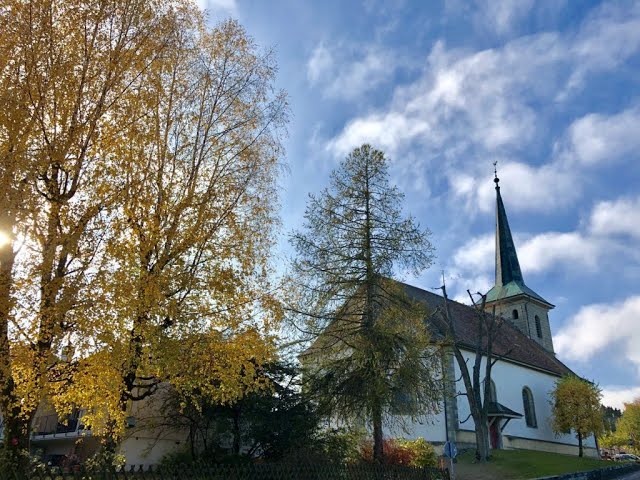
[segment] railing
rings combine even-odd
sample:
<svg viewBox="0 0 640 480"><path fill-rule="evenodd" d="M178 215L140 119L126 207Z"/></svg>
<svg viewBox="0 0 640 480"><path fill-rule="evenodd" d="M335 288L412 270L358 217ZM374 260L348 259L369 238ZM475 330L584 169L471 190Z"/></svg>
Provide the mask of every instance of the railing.
<svg viewBox="0 0 640 480"><path fill-rule="evenodd" d="M201 466L194 465L172 468L133 468L100 472L89 472L78 466L61 469L37 469L28 475L19 475L15 473L0 472L0 480L161 480L449 480L448 471L435 468L417 468L405 466L395 466L364 464L351 465L335 464L302 464L266 463L264 464L252 464Z"/></svg>
<svg viewBox="0 0 640 480"><path fill-rule="evenodd" d="M62 434L76 432L79 425L79 421L77 417L66 418L66 421L60 421L58 416L54 414L39 417L35 419L34 426L32 430L32 435L35 436L41 435Z"/></svg>

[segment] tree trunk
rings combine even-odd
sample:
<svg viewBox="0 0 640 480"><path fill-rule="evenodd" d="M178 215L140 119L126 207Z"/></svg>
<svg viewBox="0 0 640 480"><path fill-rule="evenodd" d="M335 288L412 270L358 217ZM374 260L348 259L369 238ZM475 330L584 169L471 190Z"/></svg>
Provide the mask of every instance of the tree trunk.
<svg viewBox="0 0 640 480"><path fill-rule="evenodd" d="M583 438L581 433L579 432L577 433L578 441L579 453L579 457L583 457Z"/></svg>
<svg viewBox="0 0 640 480"><path fill-rule="evenodd" d="M7 396L4 390L1 395L3 400L2 405L2 410L4 417L4 448L9 468L13 469L18 474L27 474L29 443L29 422L20 416L20 403L13 392ZM11 388L14 388L13 379L10 379Z"/></svg>
<svg viewBox="0 0 640 480"><path fill-rule="evenodd" d="M20 473L25 472L27 456L23 454L29 449L29 421L21 416L21 403L16 393L11 361L11 351L9 337L9 321L12 307L11 288L13 280L12 272L15 258L15 254L11 244L0 247L0 410L3 416L4 428L4 449L10 467ZM0 225L9 231L12 223L6 218L0 218Z"/></svg>
<svg viewBox="0 0 640 480"><path fill-rule="evenodd" d="M373 461L382 465L384 458L383 436L382 425L382 410L379 399L375 398L373 405L372 413L373 433Z"/></svg>
<svg viewBox="0 0 640 480"><path fill-rule="evenodd" d="M240 414L239 409L235 408L232 410L233 432L233 451L232 449L234 455L240 455Z"/></svg>
<svg viewBox="0 0 640 480"><path fill-rule="evenodd" d="M481 418L476 419L474 418L475 425L476 443L476 460L482 463L487 462L490 458L490 449L489 430L487 422L482 420Z"/></svg>

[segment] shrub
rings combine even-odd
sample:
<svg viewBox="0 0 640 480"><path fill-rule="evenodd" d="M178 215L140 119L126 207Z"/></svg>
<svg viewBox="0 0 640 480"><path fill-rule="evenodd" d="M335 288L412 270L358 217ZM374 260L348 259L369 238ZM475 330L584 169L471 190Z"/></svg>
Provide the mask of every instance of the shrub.
<svg viewBox="0 0 640 480"><path fill-rule="evenodd" d="M432 444L428 443L424 438L421 437L414 440L409 440L401 439L398 443L403 447L411 451L413 455L410 465L418 467L435 467L438 463L438 457Z"/></svg>
<svg viewBox="0 0 640 480"><path fill-rule="evenodd" d="M384 459L383 463L389 465L401 465L418 467L437 466L437 456L432 445L423 438L419 438L415 440L397 439L386 439L383 444L384 454ZM369 462L373 462L373 444L370 440L362 444L360 451L363 460Z"/></svg>

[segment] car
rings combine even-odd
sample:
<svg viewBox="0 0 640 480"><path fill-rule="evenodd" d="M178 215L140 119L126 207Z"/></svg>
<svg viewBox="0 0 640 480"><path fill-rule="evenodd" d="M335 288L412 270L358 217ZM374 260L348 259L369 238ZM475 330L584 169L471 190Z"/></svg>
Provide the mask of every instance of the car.
<svg viewBox="0 0 640 480"><path fill-rule="evenodd" d="M613 459L616 461L640 463L640 459L637 455L622 453L624 454L620 454L614 455Z"/></svg>

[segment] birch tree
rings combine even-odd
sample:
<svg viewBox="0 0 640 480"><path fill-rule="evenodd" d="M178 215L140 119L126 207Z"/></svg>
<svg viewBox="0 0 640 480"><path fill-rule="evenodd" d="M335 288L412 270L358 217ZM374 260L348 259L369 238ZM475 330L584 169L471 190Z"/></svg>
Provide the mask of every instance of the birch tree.
<svg viewBox="0 0 640 480"><path fill-rule="evenodd" d="M274 343L262 334L278 316L278 305L270 293L268 255L275 218L274 182L280 154L279 134L286 120L286 98L271 87L276 69L271 55L261 53L239 24L230 22L208 30L198 9L192 3L160 0L3 1L0 7L0 96L7 106L0 115L0 228L9 241L0 246L0 405L5 421L5 446L16 463L19 451L27 449L31 420L41 399L46 395L62 415L74 406L89 408L87 423L119 440L128 403L153 392L159 382L172 378L191 383L207 374L226 381L230 389L210 392L226 402L247 388L239 369L251 359L270 361ZM193 363L184 362L184 348L191 347Z"/></svg>

